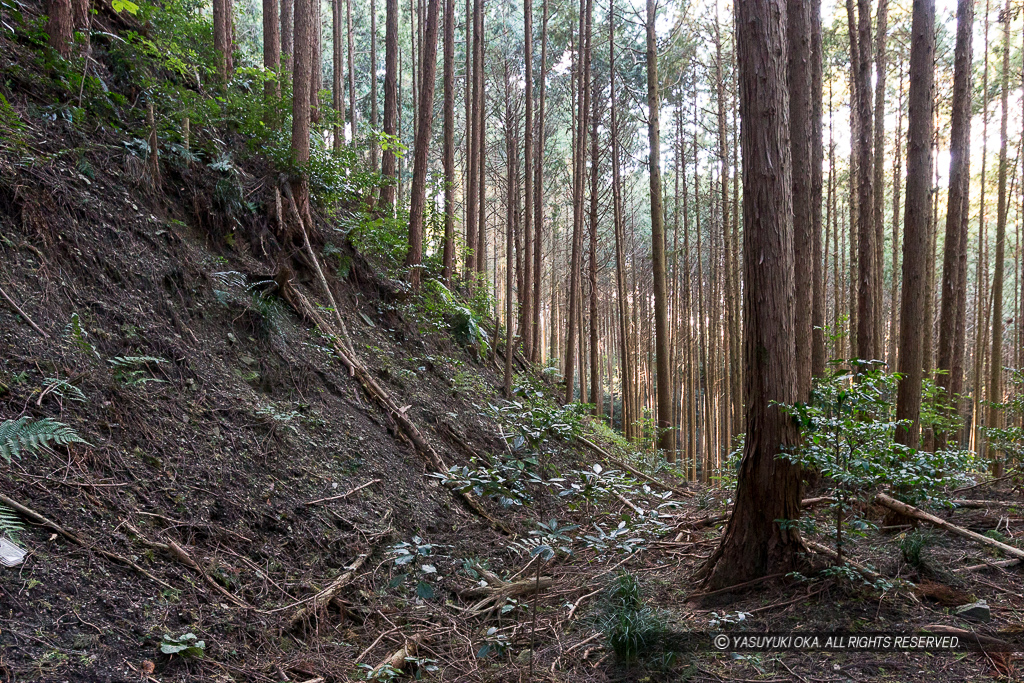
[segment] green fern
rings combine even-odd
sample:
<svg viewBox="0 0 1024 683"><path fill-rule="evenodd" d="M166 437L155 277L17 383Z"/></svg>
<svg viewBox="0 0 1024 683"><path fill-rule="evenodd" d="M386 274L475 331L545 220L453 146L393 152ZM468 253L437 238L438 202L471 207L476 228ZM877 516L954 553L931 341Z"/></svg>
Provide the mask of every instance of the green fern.
<svg viewBox="0 0 1024 683"><path fill-rule="evenodd" d="M13 457L20 457L21 451L35 452L53 445L67 445L73 443L89 444L79 436L75 430L67 425L49 418L34 420L26 415L16 420L7 420L0 424L0 456L10 464Z"/></svg>
<svg viewBox="0 0 1024 683"><path fill-rule="evenodd" d="M48 377L44 379L44 393L52 393L63 400L68 400L78 402L87 402L87 397L81 389L67 381L59 378Z"/></svg>
<svg viewBox="0 0 1024 683"><path fill-rule="evenodd" d="M151 363L166 363L166 359L150 356L125 356L121 357L115 357L108 360L110 365L117 368L136 368Z"/></svg>
<svg viewBox="0 0 1024 683"><path fill-rule="evenodd" d="M24 530L24 526L13 510L1 504L0 505L0 536L7 536L14 539L17 533Z"/></svg>

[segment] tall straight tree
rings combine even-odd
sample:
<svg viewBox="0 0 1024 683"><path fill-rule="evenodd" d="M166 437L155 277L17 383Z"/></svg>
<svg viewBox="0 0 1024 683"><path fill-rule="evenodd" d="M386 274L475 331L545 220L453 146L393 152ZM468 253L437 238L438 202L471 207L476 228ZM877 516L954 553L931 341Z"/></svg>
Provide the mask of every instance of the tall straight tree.
<svg viewBox="0 0 1024 683"><path fill-rule="evenodd" d="M945 230L945 247L943 265L938 362L938 368L943 371L938 376L938 382L949 397L954 397L953 388L959 393L963 380L954 376L958 370L962 377L963 363L955 361L958 308L966 303L966 279L960 276L961 252L967 249L967 216L969 212L970 148L971 99L973 58L972 44L974 17L974 0L959 0L958 6L951 127L948 201ZM941 442L945 435L939 435Z"/></svg>
<svg viewBox="0 0 1024 683"><path fill-rule="evenodd" d="M522 323L520 327L520 337L525 358L531 359L533 355L532 349L534 338L532 327L534 322L532 297L534 270L534 202L533 198L534 188L533 162L534 152L533 90L532 17L532 0L523 0L524 20L525 106L524 141L524 219L523 228L524 250L524 261L523 274L525 295L520 303L520 314Z"/></svg>
<svg viewBox="0 0 1024 683"><path fill-rule="evenodd" d="M217 74L221 83L226 83L232 68L232 54L233 48L232 44L231 27L232 21L230 0L213 0L214 47L217 57ZM68 37L70 40L71 8L70 0L61 0L53 4L56 6L67 5L68 19ZM53 37L51 33L51 46L53 43ZM53 16L49 21L53 22Z"/></svg>
<svg viewBox="0 0 1024 683"><path fill-rule="evenodd" d="M779 407L797 401L794 335L794 270L792 194L787 79L786 0L749 0L735 4L740 92L744 236L744 350L747 411L745 447L739 469L734 508L720 546L708 561L706 586L716 589L792 569L803 546L795 527L779 525L778 520L794 520L800 517L800 469L777 455L798 440L795 422Z"/></svg>
<svg viewBox="0 0 1024 683"><path fill-rule="evenodd" d="M283 72L287 73L291 73L293 61L294 43L294 0L281 0L281 23L280 32L281 36L282 68Z"/></svg>
<svg viewBox="0 0 1024 683"><path fill-rule="evenodd" d="M897 405L897 419L909 421L897 428L896 438L899 443L913 447L918 447L920 431L920 417L924 348L924 331L922 322L925 308L927 259L929 252L931 158L935 37L935 0L913 0L908 106L907 175L904 219L903 276L898 370L901 375L898 386Z"/></svg>
<svg viewBox="0 0 1024 683"><path fill-rule="evenodd" d="M281 95L280 67L281 63L281 47L278 10L278 0L263 0L263 48L264 68L275 75L275 80L266 82L265 91L265 97L268 102L276 107L276 101Z"/></svg>
<svg viewBox="0 0 1024 683"><path fill-rule="evenodd" d="M376 0L369 0L370 4L370 64L371 90L370 94L371 102L371 131L370 154L371 168L375 173L378 169L379 159L379 149L375 133L378 125L378 90L377 86L378 76L377 52L376 47L377 43L376 12Z"/></svg>
<svg viewBox="0 0 1024 683"><path fill-rule="evenodd" d="M455 187L454 126L454 0L444 0L444 22L443 131L444 200L445 204L443 255L443 278L447 286L451 286L454 268L455 247L454 238Z"/></svg>
<svg viewBox="0 0 1024 683"><path fill-rule="evenodd" d="M615 79L615 15L614 0L610 0L609 13L609 75L612 172L613 213L616 257L616 280L618 309L621 387L623 411L623 431L627 439L633 441L635 433L635 418L633 414L633 394L636 389L630 351L630 337L626 274L625 269L622 184L621 180L618 118Z"/></svg>
<svg viewBox="0 0 1024 683"><path fill-rule="evenodd" d="M543 271L542 266L544 215L543 208L543 179L545 140L545 103L547 68L547 46L548 0L543 0L541 36L541 57L539 87L539 99L536 116L535 133L536 152L534 156L535 175L533 184L534 218L534 275L532 301L533 320L531 326L533 336L531 361L539 364L541 357L540 319L542 280Z"/></svg>
<svg viewBox="0 0 1024 683"><path fill-rule="evenodd" d="M333 66L332 81L332 106L337 113L340 122L333 127L333 148L336 153L341 151L344 144L345 132L344 68L342 33L343 22L342 13L342 0L332 0L332 62Z"/></svg>
<svg viewBox="0 0 1024 683"><path fill-rule="evenodd" d="M600 125L600 90L592 94L592 112L590 124L590 160L591 164L590 181L589 242L589 264L588 274L590 329L590 393L589 402L594 405L593 414L600 417L603 410L603 393L600 375L598 292L597 270L599 189L600 171L600 161L598 137L598 129ZM670 462L674 460L674 452L669 451Z"/></svg>
<svg viewBox="0 0 1024 683"><path fill-rule="evenodd" d="M298 171L291 181L291 188L299 214L305 222L311 215L307 167L310 157L310 77L312 72L313 52L312 34L314 21L313 0L294 0L294 25L295 51L293 63L293 88L291 149L293 165Z"/></svg>
<svg viewBox="0 0 1024 683"><path fill-rule="evenodd" d="M405 264L410 270L410 281L414 289L418 289L421 281L421 268L423 253L423 236L426 205L427 158L431 137L436 69L436 57L438 30L438 0L428 0L424 37L421 54L419 106L413 154L413 174L411 190L409 225L409 246Z"/></svg>
<svg viewBox="0 0 1024 683"><path fill-rule="evenodd" d="M577 83L579 91L577 98L578 109L576 121L575 147L573 179L573 219L568 310L568 326L565 359L566 402L572 402L574 397L574 382L577 359L577 332L582 336L580 321L582 317L581 306L581 263L583 220L583 204L586 146L584 142L586 135L590 95L590 40L592 0L580 0L579 48L576 61Z"/></svg>
<svg viewBox="0 0 1024 683"><path fill-rule="evenodd" d="M392 141L397 134L398 116L398 25L399 14L398 0L386 0L385 71L384 94L383 131L388 138L388 143L383 152L382 167L383 184L380 195L380 202L389 213L393 211L396 197L395 188L397 159Z"/></svg>
<svg viewBox="0 0 1024 683"><path fill-rule="evenodd" d="M857 81L854 91L856 101L857 133L854 143L857 149L857 280L857 356L867 361L877 356L874 346L875 335L874 328L876 299L875 284L875 228L873 214L873 167L871 53L871 0L858 0L858 9L856 77Z"/></svg>
<svg viewBox="0 0 1024 683"><path fill-rule="evenodd" d="M989 404L986 426L991 429L1002 427L1002 412L1000 404L1003 399L1002 381L1003 367L1003 301L1005 245L1009 198L1007 192L1008 158L1008 121L1010 54L1012 47L1012 33L1011 28L1013 15L1010 0L1006 0L1000 19L1004 24L1004 41L1002 59L1000 144L998 172L997 218L992 285L992 325L988 396ZM999 477L1003 472L1003 463L1001 455L993 449L990 454L993 475Z"/></svg>
<svg viewBox="0 0 1024 683"><path fill-rule="evenodd" d="M884 205L885 195L884 186L885 164L884 154L885 138L885 89L887 70L886 48L888 27L888 0L878 0L876 16L875 65L875 90L874 115L872 221L874 227L873 248L874 246L872 297L874 302L873 337L872 347L876 358L882 358L883 342L883 303L882 296L884 233Z"/></svg>
<svg viewBox="0 0 1024 683"><path fill-rule="evenodd" d="M352 17L352 0L346 0L346 13L348 60L349 102L350 123L352 140L352 146L356 145L357 127L356 93L355 80L354 51L354 41Z"/></svg>
<svg viewBox="0 0 1024 683"><path fill-rule="evenodd" d="M825 313L826 308L823 257L827 257L822 248L822 209L824 152L823 147L823 58L821 0L810 0L811 39L811 138L812 146L811 169L811 195L813 258L812 343L812 375L817 376L824 375L826 360L824 328L826 324Z"/></svg>
<svg viewBox="0 0 1024 683"><path fill-rule="evenodd" d="M674 435L672 431L672 392L669 359L666 270L664 214L660 165L660 133L659 114L660 104L656 23L657 0L646 0L646 54L650 199L651 210L655 339L657 406L658 448L668 453L674 452Z"/></svg>
<svg viewBox="0 0 1024 683"><path fill-rule="evenodd" d="M805 0L787 0L787 15L789 114L791 158L795 269L795 305L794 312L797 389L799 400L808 401L811 388L812 366L812 322L814 259L813 238L812 190L811 51L811 29L810 6Z"/></svg>

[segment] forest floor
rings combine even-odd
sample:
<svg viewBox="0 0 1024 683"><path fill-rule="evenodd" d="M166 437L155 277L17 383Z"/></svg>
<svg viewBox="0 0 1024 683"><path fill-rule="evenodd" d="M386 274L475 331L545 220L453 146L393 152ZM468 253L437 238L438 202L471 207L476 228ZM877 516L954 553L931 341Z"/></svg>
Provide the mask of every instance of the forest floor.
<svg viewBox="0 0 1024 683"><path fill-rule="evenodd" d="M0 419L51 417L72 425L87 442L0 463L0 493L47 520L22 514L27 527L16 540L29 554L18 567L0 567L0 681L365 681L369 669L391 660L408 674L432 680L503 681L985 681L1015 677L1013 659L997 653L813 652L717 653L710 634L720 631L912 631L935 623L1003 635L1023 629L1022 577L1016 568L964 571L990 557L983 548L936 530L920 537L921 561L906 562L907 527L867 532L844 546L853 559L870 564L893 585L883 590L845 576L811 575L702 596L693 575L718 543L730 493L682 481L643 458L615 451L654 480L635 477L575 436L559 437L558 408L548 399L561 392L547 375L521 365L520 382L533 396L501 411L499 356L481 358L437 325L425 323L402 290L349 250L347 273L327 273L354 351L399 410L388 412L340 361L327 338L273 291L282 260L265 256L266 219L255 212L227 216L216 202L226 180L254 202L268 192L258 168L223 172L198 162L166 160L163 192L154 192L144 164L120 132L80 125L57 113L33 73L14 67L31 61L24 45L0 38L8 101L23 122L19 143L0 145L0 286L32 322L0 302ZM492 497L474 497L475 508L432 475L436 469L403 428L400 416L413 423L445 464L464 467L538 459L518 475L520 503L504 507ZM676 653L651 645L631 664L620 662L605 635L612 620L624 618L611 592L625 572L638 579L643 618L680 642L693 633L700 647ZM949 513L957 524L1013 540L1023 532L1019 492L1006 486L971 491L988 505ZM570 540L552 542L554 557L542 563L531 555L552 518ZM310 300L328 305L309 270L298 269L291 286ZM955 607L984 598L992 620L981 625L955 616ZM545 428L537 444L523 445L524 414L535 409ZM585 421L586 437L613 451L605 429ZM347 573L334 598L307 612L322 590ZM881 523L883 510L867 509L864 515Z"/></svg>

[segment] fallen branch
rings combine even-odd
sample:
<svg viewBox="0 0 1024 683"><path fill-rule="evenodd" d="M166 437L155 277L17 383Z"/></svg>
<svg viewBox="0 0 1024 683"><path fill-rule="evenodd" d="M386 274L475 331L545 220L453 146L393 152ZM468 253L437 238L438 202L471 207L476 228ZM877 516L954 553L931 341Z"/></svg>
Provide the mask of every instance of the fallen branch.
<svg viewBox="0 0 1024 683"><path fill-rule="evenodd" d="M404 667L408 659L415 656L419 646L430 642L431 638L429 634L421 633L411 637L405 641L404 645L379 664L371 671L367 675L367 679L375 679L378 672L390 667L395 670L401 671Z"/></svg>
<svg viewBox="0 0 1024 683"><path fill-rule="evenodd" d="M131 560L118 554L97 548L83 539L30 508L10 498L4 494L0 494L0 502L28 518L43 526L47 527L87 550L91 550L109 559L126 565L160 585L171 590L175 590L172 586L161 580Z"/></svg>
<svg viewBox="0 0 1024 683"><path fill-rule="evenodd" d="M844 557L842 561L860 573L866 579L871 582L875 582L881 578L878 573L848 558ZM832 549L816 542L804 539L805 546L811 550L818 553L829 557L834 561L838 561L839 557L838 553Z"/></svg>
<svg viewBox="0 0 1024 683"><path fill-rule="evenodd" d="M167 543L156 542L149 539L138 529L125 520L125 524L132 533L146 546L166 552L197 574L209 585L215 590L238 607L245 609L252 609L252 607L228 591L225 587L213 580L193 558L180 546L170 539Z"/></svg>
<svg viewBox="0 0 1024 683"><path fill-rule="evenodd" d="M1011 560L989 561L984 561L980 564L965 567L954 570L959 572L968 571L977 571L990 568L1000 568L1000 569L1019 565L1023 561L1020 559L1009 559Z"/></svg>
<svg viewBox="0 0 1024 683"><path fill-rule="evenodd" d="M954 534L1000 550L1009 555L1019 560L1024 560L1024 550L1009 545L953 524L932 514L923 511L915 507L894 499L883 493L878 493L875 498L876 503L899 514L925 522Z"/></svg>
<svg viewBox="0 0 1024 683"><path fill-rule="evenodd" d="M48 339L49 335L34 322L20 307L0 286L0 294L30 326L44 338Z"/></svg>
<svg viewBox="0 0 1024 683"><path fill-rule="evenodd" d="M289 628L294 628L310 617L320 612L354 579L358 571L366 561L372 552L361 555L339 576L326 587L314 596L310 603L298 610L289 621Z"/></svg>
<svg viewBox="0 0 1024 683"><path fill-rule="evenodd" d="M1019 501L974 500L964 499L953 499L948 502L959 508L964 508L977 509L991 507L1020 507L1024 508L1024 504Z"/></svg>
<svg viewBox="0 0 1024 683"><path fill-rule="evenodd" d="M374 484L382 482L380 479L374 479L362 485L352 489L345 493L340 495L319 499L307 502L306 505L310 505L347 498L357 492Z"/></svg>
<svg viewBox="0 0 1024 683"><path fill-rule="evenodd" d="M578 437L579 441L612 464L631 473L636 476L663 489L671 491L685 497L693 497L695 493L681 489L654 477L637 470L626 463L616 458L593 442L583 437Z"/></svg>

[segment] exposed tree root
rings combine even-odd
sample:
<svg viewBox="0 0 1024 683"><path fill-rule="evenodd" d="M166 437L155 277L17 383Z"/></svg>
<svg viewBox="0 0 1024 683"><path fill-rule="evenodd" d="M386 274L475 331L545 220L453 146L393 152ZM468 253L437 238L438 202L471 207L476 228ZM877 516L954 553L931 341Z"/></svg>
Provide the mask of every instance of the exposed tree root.
<svg viewBox="0 0 1024 683"><path fill-rule="evenodd" d="M542 576L511 582L504 581L484 569L482 573L490 584L485 587L476 587L459 591L459 595L466 599L480 599L465 610L470 617L485 616L492 612L500 609L505 603L507 599L531 594L548 589L553 585L553 578L549 576Z"/></svg>
<svg viewBox="0 0 1024 683"><path fill-rule="evenodd" d="M367 679L374 679L376 675L387 667L401 671L409 658L415 657L419 646L430 642L431 636L426 633L421 633L413 636L405 641L404 645L390 655L367 674Z"/></svg>
<svg viewBox="0 0 1024 683"><path fill-rule="evenodd" d="M842 557L842 561L854 569L869 581L873 582L881 578L878 573L846 557ZM839 560L839 554L834 550L816 542L804 539L805 546L816 553L824 555L835 561Z"/></svg>
<svg viewBox="0 0 1024 683"><path fill-rule="evenodd" d="M308 604L298 610L289 620L289 628L295 628L322 611L330 604L355 577L357 573L372 553L373 549L361 555L348 567L346 571L333 580L329 585L316 594Z"/></svg>

